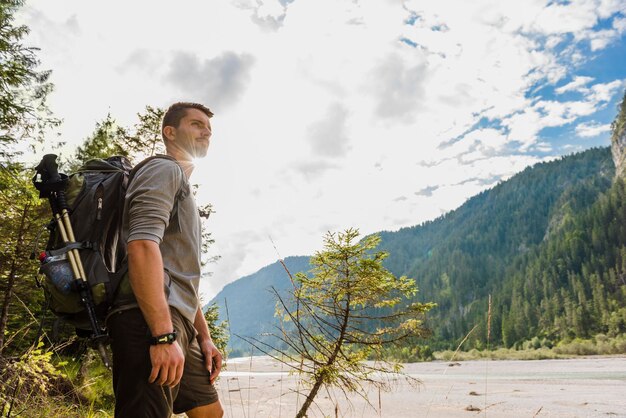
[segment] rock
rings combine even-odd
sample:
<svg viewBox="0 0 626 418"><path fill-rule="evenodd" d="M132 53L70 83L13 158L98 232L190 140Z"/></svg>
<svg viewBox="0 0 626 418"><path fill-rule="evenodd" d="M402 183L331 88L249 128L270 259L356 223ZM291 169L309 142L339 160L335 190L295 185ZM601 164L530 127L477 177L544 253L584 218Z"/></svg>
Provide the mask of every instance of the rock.
<svg viewBox="0 0 626 418"><path fill-rule="evenodd" d="M611 149L612 148L613 159L616 169L616 177L623 177L626 169L626 131L624 131L621 136L617 136L612 139Z"/></svg>
<svg viewBox="0 0 626 418"><path fill-rule="evenodd" d="M616 171L616 177L626 177L626 93L619 108L619 112L611 127L612 132L611 139L611 148Z"/></svg>

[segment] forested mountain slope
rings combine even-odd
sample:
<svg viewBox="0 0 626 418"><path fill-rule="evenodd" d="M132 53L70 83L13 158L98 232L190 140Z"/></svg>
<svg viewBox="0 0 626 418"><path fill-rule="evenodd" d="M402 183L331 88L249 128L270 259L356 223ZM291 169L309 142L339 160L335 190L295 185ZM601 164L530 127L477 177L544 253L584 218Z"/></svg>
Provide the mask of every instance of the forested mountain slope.
<svg viewBox="0 0 626 418"><path fill-rule="evenodd" d="M479 326L470 337L467 345L480 347L486 344L486 323L488 308L488 295L492 294L492 310L490 342L492 346L517 344L536 336L544 339L547 344L577 336L584 337L597 333L615 334L626 331L626 284L622 275L626 268L626 189L622 180L613 181L615 171L609 147L587 151L530 167L506 181L470 199L459 208L433 221L394 232L381 232L382 248L391 253L385 264L395 275L406 275L415 278L420 290L418 300L437 302L438 307L430 312L428 322L434 333L430 344L438 348L455 347L473 326ZM261 289L267 286L269 274L277 287L291 285L280 265L273 265L226 287L216 298L218 302L228 293L231 327L239 329L237 313L242 308L253 320L244 325L248 335L257 335L275 322L271 294ZM233 288L256 297L235 309ZM298 258L300 264L292 268L307 270L306 258Z"/></svg>
<svg viewBox="0 0 626 418"><path fill-rule="evenodd" d="M495 292L515 273L515 268L521 268L520 261L533 255L544 241L549 241L568 219L593 203L599 195L609 189L614 171L609 148L604 148L564 157L556 161L538 164L521 172L505 182L470 199L459 208L431 222L394 232L382 232L383 247L391 253L386 266L396 274L405 274L417 279L420 289L420 298L438 302L438 308L431 315L431 324L438 338L445 341L454 340L463 335L487 313L487 294L494 293L493 313L498 312L503 301ZM492 323L497 342L498 315Z"/></svg>

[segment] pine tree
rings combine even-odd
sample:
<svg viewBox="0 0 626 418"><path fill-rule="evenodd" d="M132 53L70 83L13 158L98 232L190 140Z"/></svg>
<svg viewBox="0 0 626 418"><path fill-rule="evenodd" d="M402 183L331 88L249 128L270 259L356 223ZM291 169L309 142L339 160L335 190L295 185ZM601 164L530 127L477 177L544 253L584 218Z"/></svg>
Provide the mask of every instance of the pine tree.
<svg viewBox="0 0 626 418"><path fill-rule="evenodd" d="M388 253L375 250L381 239L375 234L358 241L359 233L357 229L349 229L341 233L328 233L324 239L324 249L311 258L312 269L309 275L300 272L293 277L294 288L291 303L284 299L275 291L279 303L277 314L283 319L282 332L276 335L286 349L275 347L288 360L284 362L301 375L310 389L296 417L304 417L322 387L337 386L345 392L357 392L367 399L367 392L362 385L364 381L383 389L388 388L386 382L376 377L380 372L400 372L401 365L384 361L367 364L363 361L369 358L381 359L384 348L407 339L428 335L422 321L425 313L435 306L431 303L406 303L407 298L414 296L417 291L414 280L404 277L396 277L383 267L382 263ZM249 341L263 352L270 353L269 345L258 340Z"/></svg>
<svg viewBox="0 0 626 418"><path fill-rule="evenodd" d="M37 48L28 47L23 44L24 38L29 31L28 27L14 25L14 14L23 4L23 0L0 0L0 202L2 209L0 220L0 290L2 295L0 299L0 350L6 348L7 338L16 337L15 330L22 329L21 336L27 335L32 318L28 308L38 311L35 299L38 293L32 291L35 285L32 275L36 267L25 257L29 252L28 246L39 227L45 223L40 204L30 185L30 172L17 161L18 155L16 145L31 144L40 139L45 128L56 125L60 122L53 118L46 104L46 100L53 87L48 80L51 72L38 70ZM25 305L15 303L18 297Z"/></svg>
<svg viewBox="0 0 626 418"><path fill-rule="evenodd" d="M53 118L46 104L47 97L52 90L53 86L48 80L51 72L38 70L39 60L36 55L37 48L23 46L23 39L29 33L29 28L23 25L17 27L14 23L14 12L23 5L23 0L0 0L0 80L0 146L0 157L7 158L15 155L15 151L12 146L22 141L32 142L35 138L41 137L43 130L52 125L56 125L60 122Z"/></svg>

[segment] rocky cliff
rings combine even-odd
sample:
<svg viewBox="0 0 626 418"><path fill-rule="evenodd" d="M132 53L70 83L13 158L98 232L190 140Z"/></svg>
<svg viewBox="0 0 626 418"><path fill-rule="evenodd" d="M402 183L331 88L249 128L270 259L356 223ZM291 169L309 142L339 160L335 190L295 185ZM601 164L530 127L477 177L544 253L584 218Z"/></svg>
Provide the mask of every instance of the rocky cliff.
<svg viewBox="0 0 626 418"><path fill-rule="evenodd" d="M619 112L611 126L612 135L611 138L611 146L613 159L616 169L616 177L626 178L626 92L619 108Z"/></svg>

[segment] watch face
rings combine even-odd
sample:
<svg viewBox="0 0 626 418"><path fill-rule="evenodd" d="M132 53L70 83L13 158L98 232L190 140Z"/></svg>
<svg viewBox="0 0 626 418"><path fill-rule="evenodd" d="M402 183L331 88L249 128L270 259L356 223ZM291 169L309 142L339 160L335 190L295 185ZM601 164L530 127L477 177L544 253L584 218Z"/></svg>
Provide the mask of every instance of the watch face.
<svg viewBox="0 0 626 418"><path fill-rule="evenodd" d="M175 330L174 332L155 337L152 337L151 342L152 345L163 344L172 344L176 339L177 334Z"/></svg>

